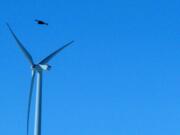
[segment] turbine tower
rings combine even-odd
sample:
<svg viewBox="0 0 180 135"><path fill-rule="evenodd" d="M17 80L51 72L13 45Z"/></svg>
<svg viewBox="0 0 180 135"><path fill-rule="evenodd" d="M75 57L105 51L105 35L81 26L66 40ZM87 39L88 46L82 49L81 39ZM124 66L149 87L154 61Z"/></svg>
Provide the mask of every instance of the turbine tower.
<svg viewBox="0 0 180 135"><path fill-rule="evenodd" d="M33 89L34 81L36 73L37 73L37 85L35 101L35 112L34 129L34 135L41 135L41 126L42 102L42 80L43 76L42 75L43 71L50 70L51 66L47 64L51 59L65 48L67 47L75 41L72 41L66 44L55 51L46 57L37 64L35 64L31 55L30 54L17 37L13 31L8 23L7 22L7 26L12 35L16 41L18 46L25 56L27 60L28 60L31 65L32 74L30 86L29 97L28 101L27 118L27 135L29 134L29 122L30 112L31 104Z"/></svg>

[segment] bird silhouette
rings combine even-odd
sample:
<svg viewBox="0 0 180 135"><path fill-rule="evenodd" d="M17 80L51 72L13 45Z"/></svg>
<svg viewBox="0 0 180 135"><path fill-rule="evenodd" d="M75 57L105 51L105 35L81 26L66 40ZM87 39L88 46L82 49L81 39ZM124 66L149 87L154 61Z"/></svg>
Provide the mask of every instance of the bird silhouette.
<svg viewBox="0 0 180 135"><path fill-rule="evenodd" d="M44 25L48 25L48 23L44 22L45 21L35 19L35 21L37 24Z"/></svg>

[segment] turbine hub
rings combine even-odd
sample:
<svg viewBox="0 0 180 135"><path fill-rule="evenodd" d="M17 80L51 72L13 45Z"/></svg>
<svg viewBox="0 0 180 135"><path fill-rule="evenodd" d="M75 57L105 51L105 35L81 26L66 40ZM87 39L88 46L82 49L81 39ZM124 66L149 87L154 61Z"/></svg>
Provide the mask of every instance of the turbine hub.
<svg viewBox="0 0 180 135"><path fill-rule="evenodd" d="M47 64L42 64L44 65L40 64L34 64L33 66L32 64L32 68L31 66L32 70L39 71L50 70L51 68L51 66Z"/></svg>

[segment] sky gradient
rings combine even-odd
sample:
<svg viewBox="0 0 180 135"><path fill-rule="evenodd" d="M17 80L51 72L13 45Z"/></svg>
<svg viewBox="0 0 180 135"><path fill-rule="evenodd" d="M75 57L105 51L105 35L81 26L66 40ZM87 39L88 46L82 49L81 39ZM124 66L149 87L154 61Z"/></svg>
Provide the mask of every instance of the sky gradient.
<svg viewBox="0 0 180 135"><path fill-rule="evenodd" d="M7 21L31 54L37 63L43 58L56 49L68 42L74 40L74 44L66 49L49 63L52 67L51 71L44 72L43 89L43 114L42 135L180 135L180 117L180 25L179 8L180 2L177 0L128 0L124 1L120 0L78 0L74 1L70 0L1 0L0 7L0 56L1 60L0 73L0 108L0 134L5 135L25 135L26 131L26 114L29 88L31 75L30 66L17 46L15 41L5 25ZM34 19L41 19L48 22L49 26L42 26L35 24ZM33 107L32 105L31 122L31 134L33 130Z"/></svg>

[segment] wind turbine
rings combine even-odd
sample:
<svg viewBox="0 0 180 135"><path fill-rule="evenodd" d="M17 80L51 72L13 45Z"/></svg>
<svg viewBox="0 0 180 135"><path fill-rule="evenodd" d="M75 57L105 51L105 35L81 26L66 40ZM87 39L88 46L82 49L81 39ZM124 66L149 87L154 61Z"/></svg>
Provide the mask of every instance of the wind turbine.
<svg viewBox="0 0 180 135"><path fill-rule="evenodd" d="M29 134L29 122L30 112L31 104L33 89L34 81L36 73L37 73L37 87L36 91L35 106L35 113L34 130L34 135L41 135L41 123L42 105L42 80L43 76L42 75L43 71L50 70L51 66L47 64L51 59L65 48L67 47L75 41L72 41L66 44L55 51L46 57L37 64L35 64L31 55L30 54L17 37L13 31L8 23L7 22L7 26L12 35L16 41L18 46L21 50L31 65L32 75L30 87L28 103L27 118L27 135Z"/></svg>

